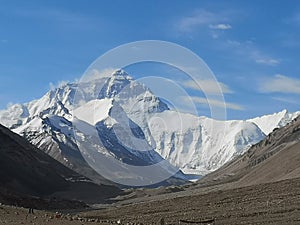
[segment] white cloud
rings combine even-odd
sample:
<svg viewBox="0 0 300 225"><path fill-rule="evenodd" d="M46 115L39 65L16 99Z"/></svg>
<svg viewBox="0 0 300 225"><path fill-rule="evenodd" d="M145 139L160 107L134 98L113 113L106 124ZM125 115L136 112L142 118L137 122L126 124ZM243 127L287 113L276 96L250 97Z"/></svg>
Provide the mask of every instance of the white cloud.
<svg viewBox="0 0 300 225"><path fill-rule="evenodd" d="M281 62L277 59L276 59L264 56L260 54L254 54L255 62L259 64L263 64L273 66L277 65Z"/></svg>
<svg viewBox="0 0 300 225"><path fill-rule="evenodd" d="M283 75L278 74L273 77L265 79L262 83L260 87L260 91L266 93L276 93L274 92L281 93L287 93L300 94L300 80L298 79L288 77Z"/></svg>
<svg viewBox="0 0 300 225"><path fill-rule="evenodd" d="M234 40L226 40L228 41L224 44L229 48L230 48L237 54L248 58L252 60L256 63L258 64L262 64L270 66L275 66L279 64L280 64L280 60L270 56L264 53L254 45L255 44L251 41L241 42Z"/></svg>
<svg viewBox="0 0 300 225"><path fill-rule="evenodd" d="M228 46L233 47L238 47L242 45L242 43L238 41L234 40L227 40L227 42L226 42Z"/></svg>
<svg viewBox="0 0 300 225"><path fill-rule="evenodd" d="M211 25L213 27L217 26L216 27L211 29L222 29L223 27L223 30L229 29L232 27L228 24L223 23L229 20L227 17L220 13L216 14L206 10L200 9L202 10L197 10L192 16L188 16L181 19L177 25L179 31L184 32L190 32L194 30L196 28L203 26L209 27L210 29Z"/></svg>
<svg viewBox="0 0 300 225"><path fill-rule="evenodd" d="M224 94L230 93L234 93L233 92L226 84L212 80L198 80L196 81L190 80L188 81L182 83L182 84L184 87L196 90L201 90L205 93L212 94L216 94L220 93L220 91Z"/></svg>
<svg viewBox="0 0 300 225"><path fill-rule="evenodd" d="M216 21L216 18L214 14L205 10L199 10L192 16L185 17L181 19L178 25L179 25L179 30L184 32L189 31L196 27L209 24Z"/></svg>
<svg viewBox="0 0 300 225"><path fill-rule="evenodd" d="M219 30L227 30L232 28L230 24L216 24L214 25L209 25L209 28Z"/></svg>
<svg viewBox="0 0 300 225"><path fill-rule="evenodd" d="M55 90L56 88L60 88L64 86L69 83L71 82L69 81L61 80L63 81L58 81L58 83L57 84L53 84L51 81L49 84L50 90Z"/></svg>
<svg viewBox="0 0 300 225"><path fill-rule="evenodd" d="M215 99L211 99L200 97L191 97L194 102L197 103L205 105L208 105L217 107L230 109L235 110L244 110L244 107L240 105L233 103L231 103Z"/></svg>
<svg viewBox="0 0 300 225"><path fill-rule="evenodd" d="M100 71L96 69L94 69L90 71L88 71L85 75L85 81L90 81L105 77L110 77L114 72L118 70L118 68L105 68L107 69L100 70Z"/></svg>

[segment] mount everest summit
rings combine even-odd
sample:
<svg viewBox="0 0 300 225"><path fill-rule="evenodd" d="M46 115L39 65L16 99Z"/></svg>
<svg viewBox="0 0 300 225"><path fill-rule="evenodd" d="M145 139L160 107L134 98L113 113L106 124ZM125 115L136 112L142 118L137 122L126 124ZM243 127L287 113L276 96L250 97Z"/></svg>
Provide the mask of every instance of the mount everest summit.
<svg viewBox="0 0 300 225"><path fill-rule="evenodd" d="M135 81L122 70L118 70L109 77L81 84L69 83L50 91L41 98L28 103L11 105L6 109L0 111L0 123L21 135L42 150L65 165L92 179L104 181L98 173L87 164L85 155L79 150L82 146L78 146L78 138L84 143L96 145L90 132L96 132L101 143L97 150L109 158L113 158L128 164L145 166L156 164L164 158L175 168L179 168L185 174L205 175L219 168L234 157L247 151L250 147L263 139L276 128L282 127L298 116L300 112L289 113L285 110L281 112L243 121L239 120L225 121L220 121L205 117L200 117L186 113L173 111L144 85ZM79 94L85 103L77 106L73 101ZM92 126L96 129L88 129Z"/></svg>

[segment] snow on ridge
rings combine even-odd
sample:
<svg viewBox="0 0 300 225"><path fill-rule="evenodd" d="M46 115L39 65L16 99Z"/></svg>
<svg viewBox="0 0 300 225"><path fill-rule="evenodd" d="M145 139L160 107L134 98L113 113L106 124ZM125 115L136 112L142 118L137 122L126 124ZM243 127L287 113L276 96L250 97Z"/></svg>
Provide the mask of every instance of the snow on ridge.
<svg viewBox="0 0 300 225"><path fill-rule="evenodd" d="M92 100L81 106L75 109L74 110L74 115L79 119L91 125L96 125L96 123L105 119L109 117L109 113L110 109L112 106L112 99L104 98L106 99L98 99Z"/></svg>
<svg viewBox="0 0 300 225"><path fill-rule="evenodd" d="M250 122L234 120L230 121L221 121L215 120L205 117L197 117L193 115L171 111L165 111L157 114L150 121L149 126L151 134L156 144L156 151L173 164L181 168L183 172L190 174L197 174L204 175L217 169L227 162L235 156L243 153L253 145L262 140L265 136L256 124ZM178 122L181 118L183 123Z"/></svg>
<svg viewBox="0 0 300 225"><path fill-rule="evenodd" d="M204 175L217 169L237 155L244 153L250 146L260 141L275 128L283 126L298 116L300 112L290 113L286 110L276 113L243 121L239 120L219 121L205 117L198 117L194 115L172 111L144 85L134 81L125 71L116 71L110 79L103 85L102 80L81 84L84 92L92 94L102 86L101 93L97 95L90 95L90 99L85 99L86 103L75 109L74 114L81 120L93 126L100 121L104 121L107 128L115 123L109 115L113 107L122 107L127 116L143 130L145 137L150 145L155 144L157 152L164 158L170 161L173 165L178 166L186 173ZM0 110L0 123L10 128L15 132L26 136L26 132L31 133L30 142L35 143L44 137L45 129L55 129L56 135L62 134L68 137L72 125L71 123L74 115L72 111L72 103L78 84L68 83L46 93L42 98L23 104L16 104L9 107L5 110ZM55 142L52 136L46 136L49 143ZM69 160L68 155L64 155L64 161ZM39 136L32 136L35 131ZM59 151L52 154L60 155ZM122 89L128 87L128 92ZM59 141L66 141L62 137ZM61 119L66 119L62 123ZM52 151L57 151L54 147Z"/></svg>
<svg viewBox="0 0 300 225"><path fill-rule="evenodd" d="M300 111L292 113L290 113L285 109L280 112L274 113L275 114L266 115L247 120L247 121L255 123L266 135L270 134L275 128L279 128L284 126L286 125L298 116L300 115Z"/></svg>

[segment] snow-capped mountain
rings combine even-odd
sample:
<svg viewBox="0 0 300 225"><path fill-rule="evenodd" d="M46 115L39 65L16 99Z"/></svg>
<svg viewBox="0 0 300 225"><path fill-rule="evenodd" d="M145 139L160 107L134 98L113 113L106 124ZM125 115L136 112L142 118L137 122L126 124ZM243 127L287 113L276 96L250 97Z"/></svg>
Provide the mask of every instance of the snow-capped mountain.
<svg viewBox="0 0 300 225"><path fill-rule="evenodd" d="M40 99L24 104L17 104L10 106L5 110L0 111L0 122L15 132L24 136L32 143L56 159L73 169L93 179L99 179L98 175L87 165L78 148L72 124L77 119L96 128L103 145L99 150L128 163L143 165L157 163L162 157L166 159L173 165L180 168L184 173L203 175L217 169L236 155L242 154L252 145L260 141L275 128L283 126L289 122L300 113L290 114L286 111L245 121L218 121L204 117L199 117L185 113L181 113L170 110L167 105L154 95L148 87L135 81L123 71L118 70L111 77L81 84L78 90L78 84L67 84L50 91ZM127 144L119 140L123 136L116 137L115 128L124 126L129 123L131 134L126 134L123 141L130 140L129 144L149 150L141 152L130 149ZM84 100L84 105L71 105L77 90ZM93 116L88 115L91 111L96 112ZM83 136L88 134L79 129ZM126 138L133 135L133 138Z"/></svg>
<svg viewBox="0 0 300 225"><path fill-rule="evenodd" d="M169 108L157 98L153 96L148 88L141 84L135 82L126 74L122 71L118 71L109 79L104 78L88 83L80 84L80 90L77 84L68 84L50 91L40 99L26 104L18 104L11 106L6 110L0 111L0 123L10 128L15 132L24 136L32 143L59 161L78 172L100 183L106 183L105 179L100 176L87 164L79 150L74 134L72 109L71 102L74 98L76 92L84 98L88 103L74 110L76 113L81 110L84 112L92 112L88 106L94 107L95 103L99 103L99 107L97 119L94 123L87 120L88 117L80 118L84 122L88 122L93 125L97 124L97 128L100 136L104 141L106 153L122 161L130 162L135 165L141 165L154 164L163 159L155 150L142 152L131 150L119 143L113 132L112 126L129 121L129 119L124 111L116 110L116 108L127 109L131 114L138 113L138 109L144 109L150 113L161 112ZM132 129L136 134L141 133L139 140L144 135L142 129L131 120ZM129 88L133 92L128 92L129 96L120 95L114 98L129 83ZM143 103L141 104L130 105L131 99L137 99ZM124 122L120 121L120 113L123 112L123 116ZM115 120L114 124L107 122ZM87 138L87 133L81 133ZM184 178L179 173L178 178ZM102 87L100 92L95 91ZM99 101L95 101L98 97ZM114 114L110 116L110 112ZM88 142L92 144L96 143Z"/></svg>
<svg viewBox="0 0 300 225"><path fill-rule="evenodd" d="M109 182L94 171L84 160L79 150L73 135L72 116L70 112L71 108L71 102L77 89L77 84L68 84L50 91L44 95L41 99L35 100L31 102L23 104L16 104L8 107L8 110L4 110L0 112L0 123L9 128L13 131L23 136L33 144L63 164L79 173L88 177L98 183L105 184Z"/></svg>
<svg viewBox="0 0 300 225"><path fill-rule="evenodd" d="M203 117L198 117L188 114L180 114L181 118L184 122L183 126L176 122L176 113L171 111L165 111L156 116L161 119L157 121L164 121L164 125L158 122L150 123L151 134L156 142L156 150L165 158L169 160L172 164L180 167L184 173L204 175L218 168L236 155L241 154L253 144L258 142L264 138L265 136L257 126L253 123L242 121L218 121Z"/></svg>
<svg viewBox="0 0 300 225"><path fill-rule="evenodd" d="M247 120L250 122L251 122L255 123L266 135L268 135L276 128L280 128L286 125L296 118L296 117L300 115L300 111L292 113L290 113L286 110L283 110L283 111L269 115L261 116L263 117L258 117L251 119Z"/></svg>

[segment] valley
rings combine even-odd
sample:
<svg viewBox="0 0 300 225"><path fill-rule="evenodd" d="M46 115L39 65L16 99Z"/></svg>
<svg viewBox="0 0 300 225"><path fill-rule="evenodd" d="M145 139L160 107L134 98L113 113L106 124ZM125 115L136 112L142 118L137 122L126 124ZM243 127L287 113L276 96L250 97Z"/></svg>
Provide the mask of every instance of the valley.
<svg viewBox="0 0 300 225"><path fill-rule="evenodd" d="M136 83L124 72L119 71L112 76L103 92L105 96L97 100L88 101L73 112L70 103L74 85L70 84L49 92L42 99L23 105L15 105L6 110L0 111L0 121L10 128L0 127L0 169L0 204L1 222L11 224L172 224L299 224L300 209L298 205L300 198L299 154L300 126L299 112L289 113L285 110L281 112L244 121L219 121L187 114L178 113L186 122L182 128L176 122L177 115L152 94L149 89ZM151 187L128 187L116 184L95 172L83 154L88 154L79 149L76 136L80 137L85 147L97 146L98 153L118 160L136 165L149 165L164 158L169 161L171 167L181 165L179 172L163 182ZM151 149L151 141L161 143L149 152L135 152L120 142L111 127L120 126L130 120L135 137L131 139L138 147ZM124 103L127 96L123 99L116 95L124 85L132 82L131 87L140 87L129 91L135 93L131 99L139 99L143 106L139 106L132 100L136 108L132 111L125 110L132 107ZM159 123L144 123L152 116L163 119L169 129L163 129ZM186 178L200 176L200 180L191 182ZM103 146L94 141L95 137L101 138ZM35 214L28 214L28 208L34 208ZM124 111L114 111L116 106L118 110L123 103ZM193 170L187 169L186 165L192 165ZM123 133L127 139L131 134ZM97 117L92 116L95 108ZM134 142L138 137L140 142ZM168 168L161 167L162 171ZM73 127L74 120L77 125Z"/></svg>
<svg viewBox="0 0 300 225"><path fill-rule="evenodd" d="M0 225L194 225L300 225L300 78L299 74L300 44L300 2L295 0L285 1L240 1L180 0L170 1L146 0L116 1L10 0L1 2L0 13Z"/></svg>

